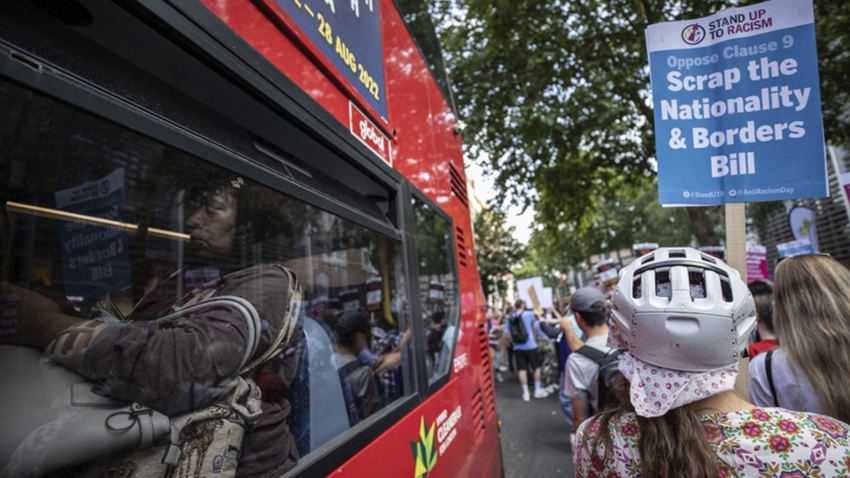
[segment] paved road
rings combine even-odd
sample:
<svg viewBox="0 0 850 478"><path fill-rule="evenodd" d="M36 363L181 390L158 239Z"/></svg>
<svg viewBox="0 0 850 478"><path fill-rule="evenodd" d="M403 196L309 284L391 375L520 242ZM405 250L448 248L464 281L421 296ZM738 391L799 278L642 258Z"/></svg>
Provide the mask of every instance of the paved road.
<svg viewBox="0 0 850 478"><path fill-rule="evenodd" d="M545 399L533 399L529 402L522 401L520 386L517 377L509 377L504 373L506 380L496 390L498 412L502 421L501 438L506 478L573 477L572 457L569 442L569 427L563 416L557 396L551 395Z"/></svg>

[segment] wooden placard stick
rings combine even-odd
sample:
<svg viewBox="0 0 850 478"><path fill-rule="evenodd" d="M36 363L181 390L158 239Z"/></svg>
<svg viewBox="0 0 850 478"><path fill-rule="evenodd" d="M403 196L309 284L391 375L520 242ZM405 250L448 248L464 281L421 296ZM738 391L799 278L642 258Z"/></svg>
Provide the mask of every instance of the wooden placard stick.
<svg viewBox="0 0 850 478"><path fill-rule="evenodd" d="M534 310L536 310L540 308L540 304L538 296L537 296L535 288L531 285L528 290L528 293L534 308Z"/></svg>
<svg viewBox="0 0 850 478"><path fill-rule="evenodd" d="M746 230L745 203L726 203L725 208L726 216L725 220L726 226L726 242L727 262L730 266L739 271L742 280L747 283L746 256ZM748 358L741 358L739 362L739 370L734 389L735 393L743 399L750 400Z"/></svg>

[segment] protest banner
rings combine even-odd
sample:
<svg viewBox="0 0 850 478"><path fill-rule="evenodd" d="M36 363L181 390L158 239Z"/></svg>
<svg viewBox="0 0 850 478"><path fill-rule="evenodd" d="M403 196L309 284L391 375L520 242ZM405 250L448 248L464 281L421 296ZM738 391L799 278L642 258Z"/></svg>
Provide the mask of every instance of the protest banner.
<svg viewBox="0 0 850 478"><path fill-rule="evenodd" d="M748 283L754 282L760 280L769 280L769 275L767 257L767 251L766 247L758 245L753 246L747 246L746 251L747 273L747 279Z"/></svg>
<svg viewBox="0 0 850 478"><path fill-rule="evenodd" d="M58 231L62 253L66 295L80 301L104 296L129 287L131 283L128 236L125 229L115 226L101 225L96 221L58 221ZM55 192L56 208L64 212L120 223L125 222L125 204L124 197L125 169L118 168L105 177L63 190Z"/></svg>
<svg viewBox="0 0 850 478"><path fill-rule="evenodd" d="M340 303L344 311L357 311L361 307L360 300L360 296L358 290L354 289L341 291L338 295Z"/></svg>
<svg viewBox="0 0 850 478"><path fill-rule="evenodd" d="M816 216L814 211L808 208L802 207L793 207L789 213L789 225L796 240L807 238L810 242L813 252L818 253L818 244L816 222Z"/></svg>
<svg viewBox="0 0 850 478"><path fill-rule="evenodd" d="M803 239L777 244L777 248L780 258L784 258L804 254L810 254L815 253L808 238L801 238Z"/></svg>
<svg viewBox="0 0 850 478"><path fill-rule="evenodd" d="M441 282L431 281L429 284L429 289L428 302L434 304L443 304L445 296L445 284Z"/></svg>
<svg viewBox="0 0 850 478"><path fill-rule="evenodd" d="M554 303L553 299L554 297L553 288L549 287L544 287L542 293L539 297L540 303L540 308L544 310L552 308Z"/></svg>
<svg viewBox="0 0 850 478"><path fill-rule="evenodd" d="M659 203L666 205L699 205L825 197L829 195L819 85L812 0L774 0L746 7L728 9L705 18L651 25L646 32L651 78L658 166Z"/></svg>
<svg viewBox="0 0 850 478"><path fill-rule="evenodd" d="M697 248L699 251L704 252L709 255L716 258L726 261L726 248L723 246L705 246Z"/></svg>
<svg viewBox="0 0 850 478"><path fill-rule="evenodd" d="M633 244L632 249L634 257L641 257L659 248L659 244L655 243L636 243L638 244Z"/></svg>
<svg viewBox="0 0 850 478"><path fill-rule="evenodd" d="M594 270L598 273L600 281L606 290L613 290L619 280L618 271L612 260L611 259L594 264Z"/></svg>
<svg viewBox="0 0 850 478"><path fill-rule="evenodd" d="M536 308L540 307L540 297L542 297L544 293L543 291L544 287L542 277L537 277L519 280L516 282L518 297L525 302L527 308Z"/></svg>
<svg viewBox="0 0 850 478"><path fill-rule="evenodd" d="M366 280L366 302L368 311L375 311L380 309L382 300L382 279L379 277L374 277Z"/></svg>

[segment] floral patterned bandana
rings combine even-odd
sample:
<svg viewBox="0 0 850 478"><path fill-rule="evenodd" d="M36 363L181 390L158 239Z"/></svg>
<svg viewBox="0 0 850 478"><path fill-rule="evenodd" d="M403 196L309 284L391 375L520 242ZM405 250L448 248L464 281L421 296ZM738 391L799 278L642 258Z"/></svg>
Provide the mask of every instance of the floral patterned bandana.
<svg viewBox="0 0 850 478"><path fill-rule="evenodd" d="M733 389L738 373L738 363L712 371L704 372L686 372L671 370L648 364L627 352L622 356L618 367L620 371L630 383L630 400L637 414L644 417L656 417L664 415L668 411L709 397ZM620 338L616 323L609 328L608 347L628 350Z"/></svg>

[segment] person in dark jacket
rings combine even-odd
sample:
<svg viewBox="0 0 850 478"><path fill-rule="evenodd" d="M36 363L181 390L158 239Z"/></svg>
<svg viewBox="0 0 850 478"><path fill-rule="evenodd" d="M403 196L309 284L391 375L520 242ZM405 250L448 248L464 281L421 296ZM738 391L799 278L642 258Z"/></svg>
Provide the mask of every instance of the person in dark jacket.
<svg viewBox="0 0 850 478"><path fill-rule="evenodd" d="M289 278L280 268L242 263L243 254L234 247L240 237L250 245L282 232L288 226L277 195L257 185L223 174L198 179L199 186L193 195L197 206L186 222L190 238L190 264L218 269L222 280L209 282L181 297L175 293L182 269L159 283L136 306L127 321L107 323L88 320L64 313L57 303L40 294L6 283L0 283L0 294L17 294L18 317L24 317L20 333L22 345L37 346L62 365L90 379L100 381L106 394L114 398L137 402L172 417L203 409L216 402L231 379L238 374L247 344L247 326L242 317L219 307L163 321L159 319L212 296L237 296L251 303L261 319L260 343L251 361L272 350L284 350L292 336L300 337L293 320ZM254 428L245 437L236 476L280 475L297 465L298 454L287 423L290 407L285 396L296 369L295 356L278 355L270 363L256 370L255 380L261 372L275 371L275 379L258 380L263 398L262 413Z"/></svg>

